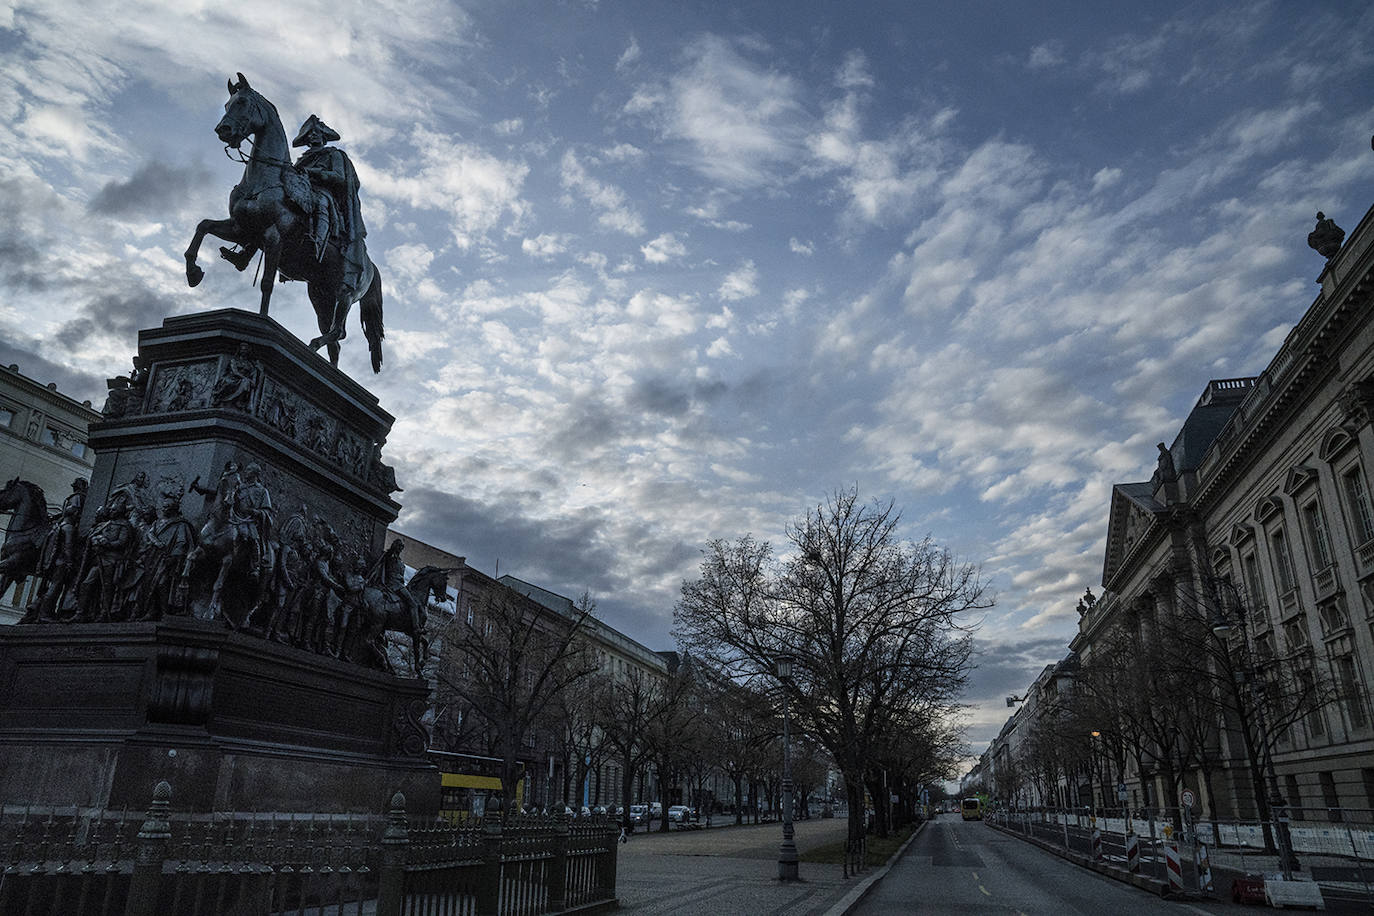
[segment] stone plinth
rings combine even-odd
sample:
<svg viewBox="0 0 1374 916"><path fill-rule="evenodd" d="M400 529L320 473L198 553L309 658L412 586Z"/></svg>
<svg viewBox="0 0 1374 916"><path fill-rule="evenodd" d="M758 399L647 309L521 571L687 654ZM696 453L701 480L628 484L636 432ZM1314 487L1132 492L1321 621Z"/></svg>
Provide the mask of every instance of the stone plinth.
<svg viewBox="0 0 1374 916"><path fill-rule="evenodd" d="M404 791L409 811L425 813L438 810L438 772L424 757L425 741L420 719L427 705L428 685L232 632L219 621L168 618L156 623L17 626L0 630L0 803L143 809L155 782L164 778L174 786L178 805L202 810L377 812L395 790Z"/></svg>
<svg viewBox="0 0 1374 916"><path fill-rule="evenodd" d="M135 505L157 506L159 495L170 487L187 491L181 510L198 528L206 519L214 497L192 491L192 484L214 490L231 460L242 469L258 463L274 510L273 539L286 530L311 528L318 520L328 524L337 535L340 555L369 562L383 551L385 532L401 508L389 495L396 488L389 468L381 463L381 448L394 420L368 391L339 371L271 319L238 310L223 310L166 319L160 328L140 331L137 363L145 377L135 387L112 390L104 421L91 425L88 440L96 459L81 528L88 533L112 490L124 487ZM225 615L240 623L248 608L226 602Z"/></svg>

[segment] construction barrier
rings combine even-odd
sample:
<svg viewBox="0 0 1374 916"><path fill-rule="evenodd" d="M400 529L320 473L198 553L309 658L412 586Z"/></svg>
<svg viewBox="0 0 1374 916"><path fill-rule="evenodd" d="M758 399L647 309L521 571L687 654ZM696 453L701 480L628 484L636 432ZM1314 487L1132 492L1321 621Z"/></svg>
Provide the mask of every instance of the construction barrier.
<svg viewBox="0 0 1374 916"><path fill-rule="evenodd" d="M1198 876L1199 890L1205 892L1213 892L1213 884L1207 845L1199 842L1196 853L1197 857L1196 863Z"/></svg>
<svg viewBox="0 0 1374 916"><path fill-rule="evenodd" d="M1166 860L1166 867L1170 892L1183 892L1183 881L1179 849L1177 841L1170 835L1166 840L1165 846Z"/></svg>
<svg viewBox="0 0 1374 916"><path fill-rule="evenodd" d="M1138 874L1140 870L1140 858L1138 837L1133 833L1128 833L1125 838L1127 869L1131 874Z"/></svg>

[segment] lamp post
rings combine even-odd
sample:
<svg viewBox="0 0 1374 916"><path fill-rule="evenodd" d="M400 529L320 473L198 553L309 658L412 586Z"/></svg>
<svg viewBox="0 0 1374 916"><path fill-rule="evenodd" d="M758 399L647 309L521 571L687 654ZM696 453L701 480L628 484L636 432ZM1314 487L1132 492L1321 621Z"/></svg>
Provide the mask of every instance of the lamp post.
<svg viewBox="0 0 1374 916"><path fill-rule="evenodd" d="M1292 848L1286 802L1280 791L1272 755L1271 740L1263 696L1259 684L1258 673L1252 664L1247 617L1242 606L1237 602L1235 615L1239 622L1242 634L1241 646L1242 660L1238 673L1247 680L1252 699L1260 746L1261 764L1268 787L1270 812L1277 822L1276 837L1279 855L1279 866L1285 880L1291 880L1293 872L1301 867ZM1212 627L1214 634L1222 639L1223 649L1229 656L1229 635L1233 627L1220 602L1218 615Z"/></svg>
<svg viewBox="0 0 1374 916"><path fill-rule="evenodd" d="M776 659L777 676L783 687L783 763L782 836L778 864L778 878L782 881L799 881L799 858L794 839L793 814L793 790L790 763L790 748L788 690L792 674L792 656L784 654Z"/></svg>
<svg viewBox="0 0 1374 916"><path fill-rule="evenodd" d="M1089 775L1090 779L1090 817L1095 824L1096 811L1095 782L1094 776L1097 768L1097 754L1098 740L1102 733L1098 730L1092 730L1090 735Z"/></svg>

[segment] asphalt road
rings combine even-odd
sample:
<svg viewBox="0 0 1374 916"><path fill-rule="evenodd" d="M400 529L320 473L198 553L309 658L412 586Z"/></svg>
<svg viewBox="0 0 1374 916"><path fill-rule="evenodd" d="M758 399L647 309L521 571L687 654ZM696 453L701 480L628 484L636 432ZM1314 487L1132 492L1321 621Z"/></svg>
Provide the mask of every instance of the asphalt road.
<svg viewBox="0 0 1374 916"><path fill-rule="evenodd" d="M958 815L945 815L928 824L889 873L851 913L887 916L894 913L969 914L1013 913L1028 916L1065 916L1069 914L1173 914L1217 912L1218 906L1165 901L1135 887L1089 872L1019 839L1004 834L977 821L964 822Z"/></svg>

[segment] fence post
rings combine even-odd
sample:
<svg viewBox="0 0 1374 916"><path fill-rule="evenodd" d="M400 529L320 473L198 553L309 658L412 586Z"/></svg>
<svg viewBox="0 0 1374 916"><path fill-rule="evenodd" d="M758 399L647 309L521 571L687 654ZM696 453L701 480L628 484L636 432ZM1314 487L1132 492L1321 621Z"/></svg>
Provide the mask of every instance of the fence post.
<svg viewBox="0 0 1374 916"><path fill-rule="evenodd" d="M494 815L492 820L485 820L482 827L483 863L479 870L476 891L476 916L497 916L499 909L502 873L502 863L501 850L503 835L502 818L507 814L504 810Z"/></svg>
<svg viewBox="0 0 1374 916"><path fill-rule="evenodd" d="M158 902L162 872L167 846L171 837L169 811L172 788L166 780L157 782L146 817L137 836L137 849L125 912L126 916L154 916L158 911Z"/></svg>
<svg viewBox="0 0 1374 916"><path fill-rule="evenodd" d="M614 826L608 826L605 835L605 847L603 851L597 858L597 870L596 883L599 894L598 899L605 900L615 898L615 891L617 879L617 861L619 845L617 841L617 834Z"/></svg>
<svg viewBox="0 0 1374 916"><path fill-rule="evenodd" d="M390 801L387 825L381 839L381 850L378 891L377 916L401 916L404 899L404 871L408 855L409 839L405 808L406 800L402 792L396 791Z"/></svg>
<svg viewBox="0 0 1374 916"><path fill-rule="evenodd" d="M551 849L552 855L547 876L548 888L548 904L550 911L556 913L565 909L567 896L567 882L570 827L566 812L561 812L555 815L551 838Z"/></svg>

